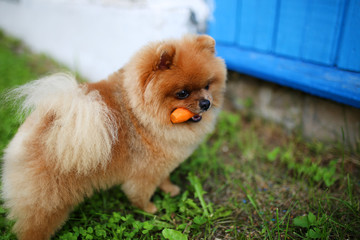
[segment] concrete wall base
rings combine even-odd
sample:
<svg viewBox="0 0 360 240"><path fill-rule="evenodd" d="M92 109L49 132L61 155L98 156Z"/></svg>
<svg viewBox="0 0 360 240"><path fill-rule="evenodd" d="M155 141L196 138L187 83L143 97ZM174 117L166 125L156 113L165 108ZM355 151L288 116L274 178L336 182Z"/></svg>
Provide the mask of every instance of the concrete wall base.
<svg viewBox="0 0 360 240"><path fill-rule="evenodd" d="M241 111L249 110L256 115L283 125L288 131L298 131L307 139L318 140L326 142L343 142L343 135L344 137L346 146L353 150L360 150L360 109L355 108L328 100L319 98L299 91L261 80L256 78L230 71L228 76L227 97L226 107Z"/></svg>

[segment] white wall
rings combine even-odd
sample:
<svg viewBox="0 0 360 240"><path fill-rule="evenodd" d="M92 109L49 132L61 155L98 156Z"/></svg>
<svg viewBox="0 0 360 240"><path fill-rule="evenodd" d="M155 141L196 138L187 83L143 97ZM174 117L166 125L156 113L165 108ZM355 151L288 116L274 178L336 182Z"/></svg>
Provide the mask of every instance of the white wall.
<svg viewBox="0 0 360 240"><path fill-rule="evenodd" d="M0 27L7 33L23 40L33 51L45 53L80 73L92 81L96 81L104 78L124 65L134 52L149 41L167 38L179 37L187 33L195 33L198 27L204 26L209 12L207 5L201 0L105 0L30 0L4 1L0 0ZM193 23L195 15L198 24Z"/></svg>

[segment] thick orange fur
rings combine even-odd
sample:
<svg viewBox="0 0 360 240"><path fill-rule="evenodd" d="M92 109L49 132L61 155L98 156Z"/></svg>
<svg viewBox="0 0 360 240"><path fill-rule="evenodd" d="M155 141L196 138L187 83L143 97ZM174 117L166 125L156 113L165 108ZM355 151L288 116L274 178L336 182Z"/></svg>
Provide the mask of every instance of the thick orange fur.
<svg viewBox="0 0 360 240"><path fill-rule="evenodd" d="M152 43L139 51L124 68L113 74L106 80L95 83L77 84L71 76L62 74L39 80L14 90L12 94L25 98L23 108L31 112L5 151L3 171L3 196L6 206L9 210L9 218L16 220L13 230L20 239L49 239L66 220L70 211L87 196L91 195L94 190L103 189L119 184L133 205L151 213L157 212L156 206L149 201L157 187L173 196L178 195L180 188L170 182L169 174L190 155L207 134L213 129L216 117L222 105L226 74L225 66L222 60L214 56L214 40L207 36L187 36L182 39ZM180 107L184 107L197 114L202 115L202 121L171 124L170 115L173 110ZM208 99L212 106L205 112L199 106L200 99ZM176 93L184 89L192 93L185 99L177 99Z"/></svg>

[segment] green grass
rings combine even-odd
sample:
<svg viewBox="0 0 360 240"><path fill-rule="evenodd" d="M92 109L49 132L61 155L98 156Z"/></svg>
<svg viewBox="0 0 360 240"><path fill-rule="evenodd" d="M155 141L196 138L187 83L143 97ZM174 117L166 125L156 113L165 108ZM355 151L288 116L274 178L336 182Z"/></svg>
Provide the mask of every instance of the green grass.
<svg viewBox="0 0 360 240"><path fill-rule="evenodd" d="M359 155L347 152L341 144L341 140L333 146L318 142L306 142L297 134L286 134L281 127L245 113L222 112L216 130L196 151L192 156L173 173L171 180L183 188L179 196L172 198L159 191L155 193L153 200L160 211L155 215L147 214L131 206L129 202L118 186L97 193L76 208L66 223L53 239L238 239L360 239L359 164ZM32 54L18 41L7 37L0 33L0 91L64 68L45 56ZM9 107L3 105L0 109L0 149L1 153L20 124ZM6 209L0 208L0 239L16 239L10 230L13 223L6 220Z"/></svg>

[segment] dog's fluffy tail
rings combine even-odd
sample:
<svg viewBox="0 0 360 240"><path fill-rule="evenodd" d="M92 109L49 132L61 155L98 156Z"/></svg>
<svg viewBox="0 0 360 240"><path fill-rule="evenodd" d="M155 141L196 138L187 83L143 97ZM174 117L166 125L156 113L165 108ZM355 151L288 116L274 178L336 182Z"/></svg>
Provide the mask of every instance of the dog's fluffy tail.
<svg viewBox="0 0 360 240"><path fill-rule="evenodd" d="M20 111L21 115L35 114L36 118L49 121L48 125L42 134L41 143L44 147L45 155L48 161L53 161L55 166L62 172L77 171L78 173L85 174L98 167L105 167L111 158L111 148L117 138L117 125L113 113L102 100L100 94L96 91L88 92L85 86L79 86L72 74L59 73L29 83L12 90L7 95L8 99L16 100L21 102Z"/></svg>

